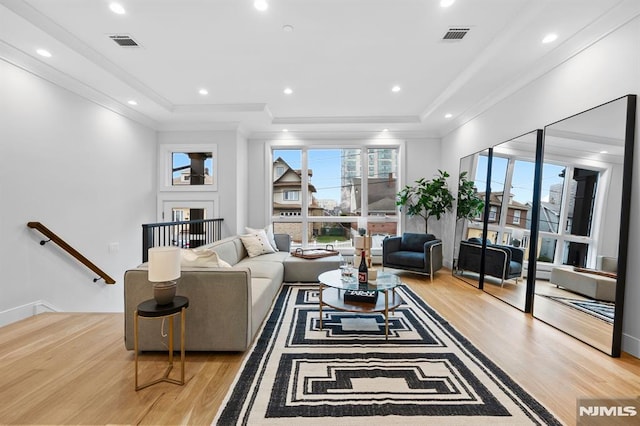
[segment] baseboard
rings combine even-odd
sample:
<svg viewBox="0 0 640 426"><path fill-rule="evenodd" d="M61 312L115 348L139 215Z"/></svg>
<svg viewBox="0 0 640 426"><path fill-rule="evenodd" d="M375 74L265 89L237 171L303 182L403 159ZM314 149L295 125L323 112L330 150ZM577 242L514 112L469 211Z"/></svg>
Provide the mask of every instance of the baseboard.
<svg viewBox="0 0 640 426"><path fill-rule="evenodd" d="M0 327L43 313L48 312L59 312L59 309L44 301L40 300L23 305L0 312Z"/></svg>
<svg viewBox="0 0 640 426"><path fill-rule="evenodd" d="M640 358L640 339L636 337L628 335L623 333L622 344L622 351L623 351L637 358Z"/></svg>

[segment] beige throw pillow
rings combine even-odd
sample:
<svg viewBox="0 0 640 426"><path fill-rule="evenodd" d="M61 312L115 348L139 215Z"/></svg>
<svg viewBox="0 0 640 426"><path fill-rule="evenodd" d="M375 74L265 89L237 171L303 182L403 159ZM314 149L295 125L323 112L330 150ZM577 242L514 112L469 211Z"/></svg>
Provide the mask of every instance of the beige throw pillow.
<svg viewBox="0 0 640 426"><path fill-rule="evenodd" d="M192 267L231 267L231 265L218 257L216 252L210 249L194 250L196 249L181 249L181 266Z"/></svg>
<svg viewBox="0 0 640 426"><path fill-rule="evenodd" d="M269 242L265 230L257 230L257 232L253 232L249 234L239 236L250 258L251 257L255 257L263 254L274 253L275 251Z"/></svg>
<svg viewBox="0 0 640 426"><path fill-rule="evenodd" d="M250 234L260 233L260 231L264 231L267 237L267 240L275 252L278 252L279 250L276 243L273 230L273 225L271 224L269 225L263 229L256 229L248 227L246 227L246 232Z"/></svg>

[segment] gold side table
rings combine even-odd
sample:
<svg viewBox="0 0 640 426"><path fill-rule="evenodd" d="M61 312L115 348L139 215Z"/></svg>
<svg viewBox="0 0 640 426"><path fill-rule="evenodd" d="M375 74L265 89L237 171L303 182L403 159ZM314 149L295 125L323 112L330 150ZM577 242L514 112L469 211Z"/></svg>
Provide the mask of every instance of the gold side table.
<svg viewBox="0 0 640 426"><path fill-rule="evenodd" d="M158 305L154 299L147 300L139 304L134 314L134 341L135 363L135 390L137 391L155 384L162 382L166 382L180 385L184 385L185 342L185 313L186 309L189 305L189 299L183 296L175 296L172 303L165 305ZM168 367L162 377L144 384L138 385L138 358L139 354L138 345L138 326L139 318L156 319L169 319L169 330L168 337L169 345L168 349L169 353ZM181 363L181 375L179 380L168 378L173 366L173 336L174 332L173 319L175 315L180 315L180 341Z"/></svg>

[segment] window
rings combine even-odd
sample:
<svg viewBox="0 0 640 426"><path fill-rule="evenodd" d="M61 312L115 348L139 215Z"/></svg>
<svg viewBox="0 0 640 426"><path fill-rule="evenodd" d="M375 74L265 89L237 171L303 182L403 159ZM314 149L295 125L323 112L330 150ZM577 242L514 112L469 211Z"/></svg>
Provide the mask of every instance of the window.
<svg viewBox="0 0 640 426"><path fill-rule="evenodd" d="M300 192L298 191L284 191L283 194L283 200L288 201L298 201Z"/></svg>
<svg viewBox="0 0 640 426"><path fill-rule="evenodd" d="M497 206L490 206L489 221L495 222L496 221L498 209Z"/></svg>
<svg viewBox="0 0 640 426"><path fill-rule="evenodd" d="M515 224L520 224L521 212L520 210L514 210L513 214L513 218L512 223Z"/></svg>
<svg viewBox="0 0 640 426"><path fill-rule="evenodd" d="M162 144L158 152L160 166L158 167L160 191L217 191L217 145L213 144Z"/></svg>
<svg viewBox="0 0 640 426"><path fill-rule="evenodd" d="M358 230L358 219L367 218L367 233L382 238L387 235L397 235L397 208L395 200L399 187L398 175L399 147L369 148L364 145L347 148L330 148L309 146L299 149L272 149L273 171L272 207L274 226L292 236L293 243L306 246L313 243L324 244L328 241L339 247L352 247L353 236ZM293 204L299 209L293 210Z"/></svg>

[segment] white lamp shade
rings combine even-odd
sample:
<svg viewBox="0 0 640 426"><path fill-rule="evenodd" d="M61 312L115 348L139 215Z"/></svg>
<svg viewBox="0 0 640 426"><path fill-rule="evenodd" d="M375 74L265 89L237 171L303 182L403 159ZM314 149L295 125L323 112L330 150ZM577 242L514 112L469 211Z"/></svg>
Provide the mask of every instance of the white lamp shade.
<svg viewBox="0 0 640 426"><path fill-rule="evenodd" d="M162 282L175 280L180 277L180 263L181 257L180 248L176 246L161 246L148 249L149 270L148 271L148 280L152 282Z"/></svg>

